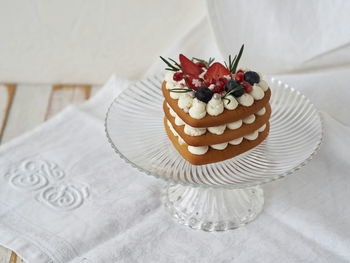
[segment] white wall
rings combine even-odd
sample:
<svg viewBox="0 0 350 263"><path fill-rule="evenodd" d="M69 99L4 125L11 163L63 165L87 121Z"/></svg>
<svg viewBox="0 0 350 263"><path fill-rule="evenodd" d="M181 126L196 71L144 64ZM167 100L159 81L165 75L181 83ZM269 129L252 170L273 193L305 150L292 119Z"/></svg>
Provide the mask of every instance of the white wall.
<svg viewBox="0 0 350 263"><path fill-rule="evenodd" d="M205 2L200 0L179 0L175 1L167 0L138 1L106 0L66 0L62 1L58 0L51 1L45 0L24 1L18 0L0 0L0 81L35 83L51 83L55 82L74 83L103 83L113 72L125 78L139 78L147 69L178 37L184 31L196 23L205 13Z"/></svg>

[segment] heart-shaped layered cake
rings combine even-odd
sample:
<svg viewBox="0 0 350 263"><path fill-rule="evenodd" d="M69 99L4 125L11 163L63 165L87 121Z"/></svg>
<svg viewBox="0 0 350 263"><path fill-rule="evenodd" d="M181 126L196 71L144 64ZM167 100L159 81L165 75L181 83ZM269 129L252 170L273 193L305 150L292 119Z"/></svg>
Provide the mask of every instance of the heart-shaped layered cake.
<svg viewBox="0 0 350 263"><path fill-rule="evenodd" d="M164 123L167 134L175 147L184 158L192 164L199 165L223 161L243 153L257 146L269 135L269 120L271 113L271 108L269 102L272 93L267 83L258 72L245 69L237 69L244 47L243 45L240 51L233 59L229 56L228 62L223 64L216 62L211 57L208 61L196 58L190 59L183 55L179 54L179 63L172 59L161 58L167 65L168 71L162 84L162 91L165 99L163 106L165 115Z"/></svg>

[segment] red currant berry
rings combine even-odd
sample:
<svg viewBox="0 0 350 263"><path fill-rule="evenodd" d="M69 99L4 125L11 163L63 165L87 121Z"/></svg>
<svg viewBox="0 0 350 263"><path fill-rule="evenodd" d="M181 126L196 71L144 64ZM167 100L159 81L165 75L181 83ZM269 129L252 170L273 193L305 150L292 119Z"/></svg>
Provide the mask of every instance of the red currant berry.
<svg viewBox="0 0 350 263"><path fill-rule="evenodd" d="M228 79L224 77L220 78L219 77L219 81L222 81L225 85L227 83Z"/></svg>
<svg viewBox="0 0 350 263"><path fill-rule="evenodd" d="M243 73L245 72L241 69L239 69L236 73L242 72Z"/></svg>
<svg viewBox="0 0 350 263"><path fill-rule="evenodd" d="M196 62L195 64L199 67L202 68L207 66L203 63L201 62Z"/></svg>
<svg viewBox="0 0 350 263"><path fill-rule="evenodd" d="M242 72L237 72L235 76L235 80L239 82L242 82L244 79L244 73Z"/></svg>
<svg viewBox="0 0 350 263"><path fill-rule="evenodd" d="M215 86L213 90L213 93L222 93L224 90L224 86Z"/></svg>
<svg viewBox="0 0 350 263"><path fill-rule="evenodd" d="M216 81L215 85L218 87L224 87L225 86L225 82L219 79L219 80Z"/></svg>
<svg viewBox="0 0 350 263"><path fill-rule="evenodd" d="M184 75L183 72L175 72L173 76L173 80L176 81L181 81L182 80Z"/></svg>
<svg viewBox="0 0 350 263"><path fill-rule="evenodd" d="M249 93L250 92L252 91L252 85L249 83L245 81L244 80L242 84L245 90L245 92Z"/></svg>

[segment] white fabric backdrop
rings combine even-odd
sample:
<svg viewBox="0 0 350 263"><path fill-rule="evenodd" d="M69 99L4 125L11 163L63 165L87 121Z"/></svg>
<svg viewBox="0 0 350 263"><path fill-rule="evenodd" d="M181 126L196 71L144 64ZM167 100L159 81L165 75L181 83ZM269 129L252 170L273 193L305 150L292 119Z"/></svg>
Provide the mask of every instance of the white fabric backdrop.
<svg viewBox="0 0 350 263"><path fill-rule="evenodd" d="M148 67L156 61L161 52L176 41L178 37L188 30L205 15L205 6L203 0L183 0L171 1L155 0L149 1L127 0L92 0L88 1L74 0L55 0L49 2L45 0L26 1L16 0L0 0L0 82L29 83L80 83L103 84L116 71L120 77L132 79L139 79Z"/></svg>
<svg viewBox="0 0 350 263"><path fill-rule="evenodd" d="M350 213L348 202L350 195L349 161L350 135L349 100L350 94L348 87L350 67L335 67L313 72L276 76L306 94L322 112L325 129L324 142L319 153L312 162L296 174L264 186L266 202L264 211L255 221L243 228L222 233L208 233L191 230L174 222L159 203L160 181L142 174L131 168L117 157L108 144L104 135L103 120L106 109L113 96L128 84L123 80L112 78L100 94L81 107L71 107L34 131L0 147L0 243L16 251L29 262L95 262L306 262L350 262L350 225L348 220ZM173 55L181 51L193 55L210 56L218 54L218 50L210 33L208 21L204 19L187 33L165 54ZM28 176L28 170L32 169L27 161L37 164L47 161L42 167L48 167L49 172L43 173L49 182L40 188L20 186L17 179ZM58 203L59 198L74 194L73 203ZM148 75L158 71L164 66L159 62L149 70ZM35 184L39 187L46 179L41 177Z"/></svg>
<svg viewBox="0 0 350 263"><path fill-rule="evenodd" d="M269 0L264 1L254 0L249 1L231 0L207 0L209 13L218 44L225 57L239 50L240 44L245 43L248 50L243 59L248 65L252 65L264 72L273 73L290 71L313 70L330 66L350 64L350 18L348 14L350 9L350 2L346 0L323 1L313 0L306 1L300 0L287 1Z"/></svg>

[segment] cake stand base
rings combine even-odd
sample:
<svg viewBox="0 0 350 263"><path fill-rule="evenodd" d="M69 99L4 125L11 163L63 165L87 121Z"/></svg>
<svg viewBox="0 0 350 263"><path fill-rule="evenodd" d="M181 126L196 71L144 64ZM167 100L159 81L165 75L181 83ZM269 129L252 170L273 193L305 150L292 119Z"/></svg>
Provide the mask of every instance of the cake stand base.
<svg viewBox="0 0 350 263"><path fill-rule="evenodd" d="M197 187L185 186L178 184L169 183L166 188L162 196L162 200L165 206L172 215L178 222L194 229L200 229L206 231L223 231L240 227L248 223L256 218L258 214L262 211L264 202L263 192L262 188L258 186L241 189L229 189L217 188Z"/></svg>

